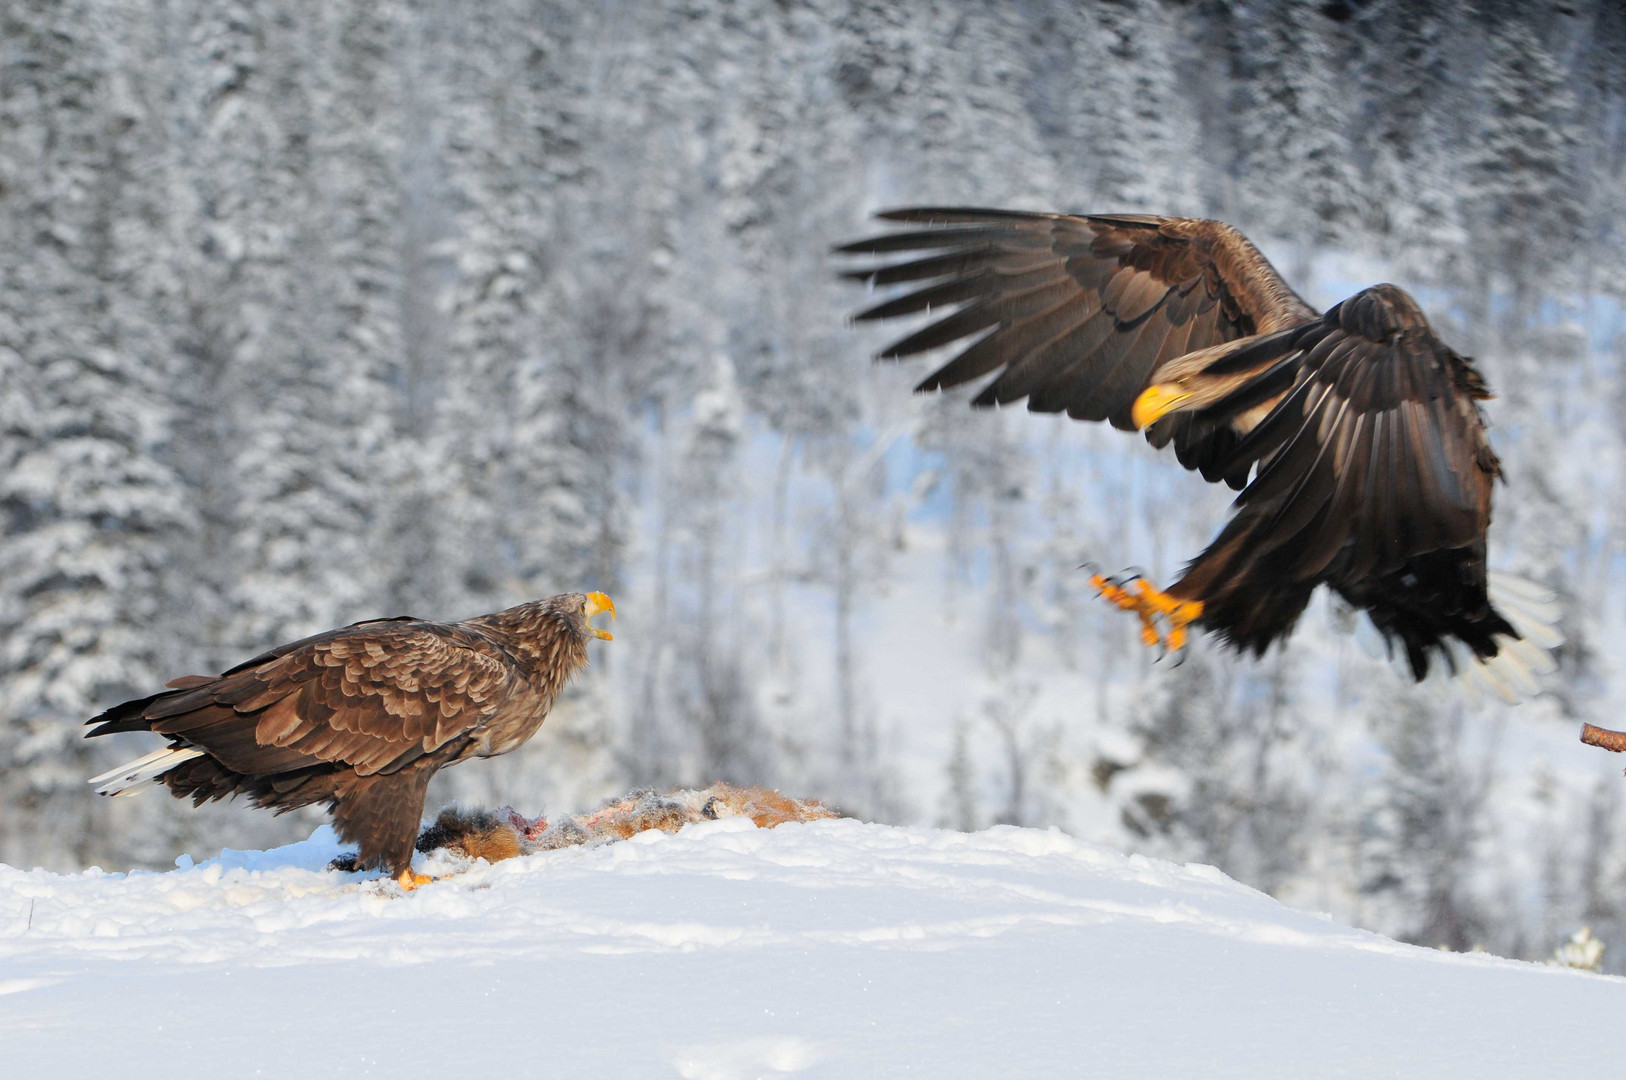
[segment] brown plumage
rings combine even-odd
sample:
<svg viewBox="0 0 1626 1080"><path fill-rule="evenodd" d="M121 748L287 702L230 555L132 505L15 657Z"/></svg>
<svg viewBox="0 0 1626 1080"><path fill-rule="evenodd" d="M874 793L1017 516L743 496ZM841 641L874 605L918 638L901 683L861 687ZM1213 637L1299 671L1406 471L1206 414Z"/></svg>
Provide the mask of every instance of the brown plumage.
<svg viewBox="0 0 1626 1080"><path fill-rule="evenodd" d="M1233 645L1259 652L1289 632L1317 584L1327 584L1364 611L1421 680L1435 655L1452 665L1493 657L1522 635L1488 598L1485 541L1498 465L1477 403L1491 396L1472 363L1439 340L1411 296L1393 285L1371 286L1321 315L1301 300L1246 237L1222 222L1135 215L1066 215L970 209L909 209L879 215L914 227L838 248L884 261L847 275L879 286L907 285L911 291L858 313L861 321L929 313L933 321L882 351L881 358L904 358L969 341L918 386L925 391L991 377L972 401L982 407L1027 399L1029 409L1146 430L1154 447L1173 445L1180 464L1241 491L1230 523L1165 594L1142 583L1096 579L1110 600L1142 615L1145 639L1179 648L1187 621L1208 628ZM1549 628L1529 623L1542 645L1555 643Z"/></svg>
<svg viewBox="0 0 1626 1080"><path fill-rule="evenodd" d="M146 730L168 737L165 748L94 779L104 794L125 794L152 780L197 803L243 794L255 805L282 811L313 804L328 804L341 839L358 844L360 866L382 866L409 888L418 881L409 868L429 779L439 768L472 757L492 757L520 746L538 730L567 680L587 663L587 641L611 636L587 623L592 614L615 607L603 594L574 592L452 624L401 618L366 621L277 647L215 677L187 676L172 681L164 692L119 704L91 720L90 736Z"/></svg>

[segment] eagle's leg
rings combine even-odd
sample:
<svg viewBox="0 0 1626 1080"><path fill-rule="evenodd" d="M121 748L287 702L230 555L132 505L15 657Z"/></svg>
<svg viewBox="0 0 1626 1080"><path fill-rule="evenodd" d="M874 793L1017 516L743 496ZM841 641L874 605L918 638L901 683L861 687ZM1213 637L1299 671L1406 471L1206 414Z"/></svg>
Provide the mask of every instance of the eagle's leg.
<svg viewBox="0 0 1626 1080"><path fill-rule="evenodd" d="M1157 589L1138 575L1127 580L1110 578L1094 573L1089 580L1105 599L1121 609L1134 612L1141 621L1141 641L1149 647L1161 646L1173 652L1181 652L1188 640L1188 626L1201 616L1204 607L1201 601L1183 599Z"/></svg>
<svg viewBox="0 0 1626 1080"><path fill-rule="evenodd" d="M342 840L358 843L358 864L368 868L381 866L408 892L433 879L412 872L411 864L422 816L428 781L435 767L411 766L399 772L351 778L338 793L333 812L336 831Z"/></svg>

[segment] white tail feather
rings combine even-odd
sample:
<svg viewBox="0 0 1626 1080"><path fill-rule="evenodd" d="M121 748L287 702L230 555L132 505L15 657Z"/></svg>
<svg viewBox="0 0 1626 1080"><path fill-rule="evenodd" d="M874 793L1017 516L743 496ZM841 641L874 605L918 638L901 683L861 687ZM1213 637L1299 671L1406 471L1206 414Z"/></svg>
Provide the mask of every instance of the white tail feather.
<svg viewBox="0 0 1626 1080"><path fill-rule="evenodd" d="M1497 635L1498 654L1489 658L1473 657L1471 663L1459 667L1467 683L1482 682L1505 701L1512 704L1535 695L1539 689L1539 677L1555 671L1558 664L1550 651L1563 643L1563 636L1556 626L1562 612L1553 594L1539 585L1514 575L1492 572L1488 577L1489 597L1494 607L1501 612L1519 636Z"/></svg>
<svg viewBox="0 0 1626 1080"><path fill-rule="evenodd" d="M1548 650L1556 648L1563 643L1563 636L1556 627L1563 613L1553 594L1528 580L1511 575L1493 572L1489 576L1489 594L1492 604L1504 614L1523 640L1540 649Z"/></svg>
<svg viewBox="0 0 1626 1080"><path fill-rule="evenodd" d="M1493 571L1488 576L1488 592L1492 603L1520 636L1495 635L1498 651L1496 656L1482 659L1457 638L1447 637L1441 643L1451 663L1432 667L1428 682L1434 682L1435 671L1465 690L1470 700L1477 703L1485 690L1511 705L1534 696L1540 690L1540 677L1556 670L1557 664L1550 651L1563 643L1563 636L1556 626L1562 612L1552 592L1526 579ZM1369 652L1371 639L1383 640L1369 620L1363 619L1356 633ZM1411 671L1404 656L1385 649L1396 669L1409 676Z"/></svg>
<svg viewBox="0 0 1626 1080"><path fill-rule="evenodd" d="M165 747L89 779L88 783L95 785L98 793L113 796L139 794L146 784L156 781L160 775L177 765L203 755L204 751L190 747Z"/></svg>
<svg viewBox="0 0 1626 1080"><path fill-rule="evenodd" d="M173 748L163 747L140 758L122 764L104 773L91 778L87 782L91 784L100 784L130 771L139 769L151 762L159 760L167 756Z"/></svg>
<svg viewBox="0 0 1626 1080"><path fill-rule="evenodd" d="M1387 641L1368 617L1364 617L1364 613L1357 613L1355 624L1355 637L1363 652L1369 657L1377 660L1392 659L1392 652Z"/></svg>

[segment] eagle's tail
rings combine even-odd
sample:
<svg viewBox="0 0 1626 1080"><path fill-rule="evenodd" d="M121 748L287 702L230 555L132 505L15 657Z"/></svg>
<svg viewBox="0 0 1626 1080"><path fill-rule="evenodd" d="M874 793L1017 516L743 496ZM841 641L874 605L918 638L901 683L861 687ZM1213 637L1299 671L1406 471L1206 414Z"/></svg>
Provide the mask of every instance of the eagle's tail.
<svg viewBox="0 0 1626 1080"><path fill-rule="evenodd" d="M1494 639L1499 651L1492 657L1477 656L1464 647L1461 656L1452 656L1458 675L1469 687L1486 689L1510 704L1533 697L1539 689L1538 676L1551 673L1558 665L1551 651L1561 645L1564 639L1557 626L1561 612L1553 592L1522 577L1493 571L1488 574L1488 593L1493 607L1502 614L1518 636L1497 633Z"/></svg>
<svg viewBox="0 0 1626 1080"><path fill-rule="evenodd" d="M167 746L91 778L87 782L96 786L97 793L116 797L139 794L148 784L159 783L161 775L176 766L203 755L204 751L193 747Z"/></svg>
<svg viewBox="0 0 1626 1080"><path fill-rule="evenodd" d="M1536 695L1541 686L1537 679L1559 667L1554 659L1552 650L1564 643L1564 635L1558 632L1559 607L1551 591L1523 577L1491 571L1486 582L1492 606L1515 632L1493 636L1497 655L1479 655L1458 638L1443 638L1455 677L1473 695L1487 690L1512 705Z"/></svg>
<svg viewBox="0 0 1626 1080"><path fill-rule="evenodd" d="M1504 628L1486 636L1481 630L1477 642L1447 629L1426 643L1431 651L1436 648L1445 664L1428 664L1428 680L1443 689L1455 682L1475 697L1486 691L1513 705L1540 692L1540 678L1559 666L1551 651L1565 642L1558 628L1559 609L1551 591L1522 577L1490 571L1486 584L1492 611ZM1406 652L1393 649L1374 621L1364 618L1356 623L1356 639L1371 657L1387 657L1403 675L1420 680L1415 662L1408 662ZM1494 655L1486 655L1494 645Z"/></svg>

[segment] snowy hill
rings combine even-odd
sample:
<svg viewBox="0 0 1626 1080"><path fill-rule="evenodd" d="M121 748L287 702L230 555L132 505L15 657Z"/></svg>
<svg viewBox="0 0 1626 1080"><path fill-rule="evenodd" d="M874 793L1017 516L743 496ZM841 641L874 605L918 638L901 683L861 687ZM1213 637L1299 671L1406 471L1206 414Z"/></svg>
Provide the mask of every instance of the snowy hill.
<svg viewBox="0 0 1626 1080"><path fill-rule="evenodd" d="M476 868L404 896L384 883L322 869L338 849L326 827L307 841L264 853L232 853L167 873L61 875L0 867L0 1063L6 1076L357 1075L737 1078L923 1076L1618 1076L1617 1020L1626 1005L1626 980L1492 958L1422 950L1293 910L1210 869L1129 857L1052 832L1001 827L975 835L837 821L760 830L731 818L597 848L572 848Z"/></svg>

